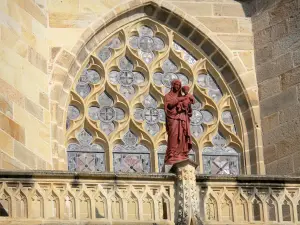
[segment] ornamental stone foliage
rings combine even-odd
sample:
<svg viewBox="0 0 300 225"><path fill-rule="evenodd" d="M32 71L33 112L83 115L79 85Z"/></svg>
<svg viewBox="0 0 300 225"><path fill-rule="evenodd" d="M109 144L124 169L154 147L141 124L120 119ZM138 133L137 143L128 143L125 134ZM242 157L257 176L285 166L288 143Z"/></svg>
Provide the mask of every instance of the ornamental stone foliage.
<svg viewBox="0 0 300 225"><path fill-rule="evenodd" d="M230 174L236 174L243 170L243 147L240 130L240 118L232 114L238 111L225 82L219 73L200 51L196 51L190 44L165 26L150 19L141 19L125 26L103 41L88 58L86 63L77 76L71 91L66 127L67 132L66 139L67 146L76 144L82 146L76 135L83 129L94 138L89 146L95 144L102 146L103 151L89 153L86 148L77 147L75 152L68 148L69 160L69 168L76 171L88 169L94 171L100 170L124 172L157 172L161 170L167 137L165 125L166 120L164 110L163 96L170 91L170 84L173 79L180 79L183 85L190 86L190 93L196 98L196 103L192 105L193 109L193 114L190 120L193 146L193 151L189 152L190 158L201 165L199 172L219 174L221 169ZM214 137L219 131L226 140L226 147L214 147ZM238 154L229 155L228 152L218 150L233 148ZM97 157L100 153L103 154L101 165L106 165L100 169L96 163L100 162ZM234 161L236 166L228 167ZM206 160L209 154L210 160ZM89 156L94 153L94 157ZM94 165L89 164L89 160Z"/></svg>

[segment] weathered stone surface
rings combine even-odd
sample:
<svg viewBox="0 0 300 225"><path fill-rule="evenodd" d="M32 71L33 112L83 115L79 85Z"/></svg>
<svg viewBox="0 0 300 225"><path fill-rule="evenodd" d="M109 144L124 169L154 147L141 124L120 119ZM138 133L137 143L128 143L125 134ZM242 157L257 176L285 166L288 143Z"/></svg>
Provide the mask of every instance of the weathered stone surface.
<svg viewBox="0 0 300 225"><path fill-rule="evenodd" d="M294 66L299 66L300 69L300 47L299 49L293 52L293 58Z"/></svg>
<svg viewBox="0 0 300 225"><path fill-rule="evenodd" d="M275 113L269 116L263 118L262 121L262 127L263 133L268 132L268 131L273 129L277 127L278 125L279 127L279 117L278 112Z"/></svg>
<svg viewBox="0 0 300 225"><path fill-rule="evenodd" d="M281 80L281 85L283 90L285 90L291 87L292 86L296 85L300 83L300 67L298 67L296 68L291 70L287 72L280 76Z"/></svg>
<svg viewBox="0 0 300 225"><path fill-rule="evenodd" d="M278 5L277 3L276 6L271 8L269 12L270 18L270 23L271 25L275 24L279 24L278 23L292 15L296 15L298 10L297 0L285 0L283 1L278 1Z"/></svg>
<svg viewBox="0 0 300 225"><path fill-rule="evenodd" d="M238 54L243 62L245 66L249 71L254 69L254 52L252 51L241 51L243 52L238 52Z"/></svg>
<svg viewBox="0 0 300 225"><path fill-rule="evenodd" d="M264 147L264 159L266 164L268 164L276 160L277 158L275 145L271 145Z"/></svg>
<svg viewBox="0 0 300 225"><path fill-rule="evenodd" d="M293 33L289 34L273 43L272 44L272 57L275 58L287 53L288 52L292 50L293 51L298 48L300 47L300 32L295 32L297 33Z"/></svg>
<svg viewBox="0 0 300 225"><path fill-rule="evenodd" d="M47 61L43 56L36 52L33 48L29 47L28 50L28 61L36 67L45 73L47 73Z"/></svg>
<svg viewBox="0 0 300 225"><path fill-rule="evenodd" d="M232 50L253 50L253 37L249 35L224 35L218 35L218 37Z"/></svg>
<svg viewBox="0 0 300 225"><path fill-rule="evenodd" d="M4 131L0 129L0 147L1 151L2 151L11 156L13 156L13 138L6 133Z"/></svg>
<svg viewBox="0 0 300 225"><path fill-rule="evenodd" d="M43 111L42 107L36 104L27 98L25 100L25 108L28 112L41 121L43 121Z"/></svg>
<svg viewBox="0 0 300 225"><path fill-rule="evenodd" d="M257 77L258 83L262 82L267 79L276 77L292 69L293 67L292 55L291 53L287 53L287 54L281 56L276 59L272 60L258 66L257 69Z"/></svg>
<svg viewBox="0 0 300 225"><path fill-rule="evenodd" d="M288 157L283 158L279 160L278 161L277 169L278 169L277 173L276 174L280 175L291 174L293 173L293 169L294 167L293 162L293 158L292 156L288 156ZM278 149L278 153L280 150L281 149Z"/></svg>
<svg viewBox="0 0 300 225"><path fill-rule="evenodd" d="M13 107L12 102L5 97L1 95L0 96L0 111L4 113L4 114L10 118L14 117L13 116Z"/></svg>
<svg viewBox="0 0 300 225"><path fill-rule="evenodd" d="M47 94L43 92L41 92L39 96L39 104L45 108L45 109L49 109L49 98Z"/></svg>
<svg viewBox="0 0 300 225"><path fill-rule="evenodd" d="M250 4L245 5L239 4L214 4L214 8L213 8L215 17L216 16L227 16L240 17L244 17L248 15L251 15L254 10Z"/></svg>
<svg viewBox="0 0 300 225"><path fill-rule="evenodd" d="M207 17L197 17L197 19L210 29L212 31L218 33L237 33L238 31L238 22L237 18L225 18Z"/></svg>
<svg viewBox="0 0 300 225"><path fill-rule="evenodd" d="M293 104L297 104L297 96L296 87L294 87L280 93L272 97L270 97L262 101L261 102L261 116L264 117L269 115L280 110L281 109L289 106Z"/></svg>
<svg viewBox="0 0 300 225"><path fill-rule="evenodd" d="M23 95L17 90L6 82L4 80L0 79L0 94L6 99L8 99L21 106L24 106L25 104L25 99Z"/></svg>
<svg viewBox="0 0 300 225"><path fill-rule="evenodd" d="M15 139L21 142L21 143L25 143L25 131L23 127L22 127L18 124L12 120L2 113L0 111L0 126L3 131L4 129L4 131Z"/></svg>
<svg viewBox="0 0 300 225"><path fill-rule="evenodd" d="M279 77L275 77L267 80L259 84L259 97L261 101L265 99L273 96L281 92L281 81Z"/></svg>
<svg viewBox="0 0 300 225"><path fill-rule="evenodd" d="M190 15L195 16L212 16L213 13L212 8L213 7L212 4L201 3L197 2L187 2L173 1L175 2L170 2L175 5L181 9L189 13Z"/></svg>

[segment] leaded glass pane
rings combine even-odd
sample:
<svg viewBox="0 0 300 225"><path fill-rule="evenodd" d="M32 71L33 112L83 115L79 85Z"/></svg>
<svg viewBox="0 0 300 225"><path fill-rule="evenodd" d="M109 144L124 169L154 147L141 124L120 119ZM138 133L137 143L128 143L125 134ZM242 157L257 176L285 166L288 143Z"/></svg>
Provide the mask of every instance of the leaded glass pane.
<svg viewBox="0 0 300 225"><path fill-rule="evenodd" d="M165 122L165 114L163 109L161 109L157 108L157 101L150 95L145 95L142 100L142 104L144 108L136 108L134 112L134 118L138 121L143 121L145 122L144 127L147 132L153 136L154 136L159 132L160 128L158 124L158 123Z"/></svg>
<svg viewBox="0 0 300 225"><path fill-rule="evenodd" d="M217 133L213 138L212 142L214 146L212 147L205 147L203 150L203 157L204 173L209 174L225 174L238 175L239 173L239 155L236 151L236 150L229 146L226 146L226 141L224 137L219 133Z"/></svg>
<svg viewBox="0 0 300 225"><path fill-rule="evenodd" d="M139 36L134 36L130 37L129 41L129 45L133 48L138 50L139 55L143 60L146 64L150 64L153 60L155 56L154 52L152 51L158 51L163 49L164 47L164 43L162 39L153 36L154 34L151 28L146 26L142 26L139 30Z"/></svg>
<svg viewBox="0 0 300 225"><path fill-rule="evenodd" d="M120 47L121 45L121 41L120 39L115 37L116 38L114 38L105 46L98 52L98 56L102 62L106 62L112 55L112 53L111 49L115 49Z"/></svg>
<svg viewBox="0 0 300 225"><path fill-rule="evenodd" d="M113 100L107 93L103 92L103 93L99 95L98 100L100 107L92 106L89 109L89 115L91 119L96 120L100 120L100 126L101 130L103 130L106 135L110 135L114 130L115 127L114 122L124 119L125 115L124 111L120 108L114 107L114 102Z"/></svg>
<svg viewBox="0 0 300 225"><path fill-rule="evenodd" d="M219 101L222 97L222 93L220 89L214 79L208 74L199 74L197 80L197 82L199 86L208 90L208 94L215 102L219 102Z"/></svg>
<svg viewBox="0 0 300 225"><path fill-rule="evenodd" d="M79 143L71 143L69 144L67 149L68 153L68 160L69 170L74 171L101 171L101 172L105 171L105 154L103 149L100 145L96 144L92 144L93 137L87 132L83 129L78 133L77 133L76 137Z"/></svg>
<svg viewBox="0 0 300 225"><path fill-rule="evenodd" d="M230 125L234 125L231 127L231 131L236 134L236 129L232 115L232 113L231 112L227 110L228 111L224 111L222 114L222 119L225 124Z"/></svg>
<svg viewBox="0 0 300 225"><path fill-rule="evenodd" d="M78 118L80 114L80 112L78 108L76 106L70 105L68 108L68 113L67 117L71 120L74 120Z"/></svg>
<svg viewBox="0 0 300 225"><path fill-rule="evenodd" d="M125 56L121 57L119 61L119 65L120 71L112 70L109 74L109 79L112 84L119 84L120 86L120 92L126 99L131 100L135 93L135 91L134 85L140 86L143 85L143 84L145 80L144 76L141 72L137 71L133 71L134 67L133 63Z"/></svg>
<svg viewBox="0 0 300 225"><path fill-rule="evenodd" d="M118 144L114 147L113 151L114 163L114 168L115 172L150 172L151 167L150 166L150 154L148 149L144 146L138 143L138 137L134 135L131 131L128 131L123 137L122 141L124 141L122 145Z"/></svg>
<svg viewBox="0 0 300 225"><path fill-rule="evenodd" d="M171 87L171 82L176 79L178 79L181 81L182 85L183 86L188 85L189 81L188 77L185 75L180 73L176 73L178 69L174 62L173 63L170 59L166 59L163 63L162 67L163 73L159 72L155 72L153 75L153 80L155 85L160 86L164 85L163 92L165 93L169 92Z"/></svg>
<svg viewBox="0 0 300 225"><path fill-rule="evenodd" d="M195 57L194 57L184 49L184 48L174 41L173 44L174 49L178 51L183 52L184 58L184 59L188 64L193 65L197 62L195 61L197 61Z"/></svg>

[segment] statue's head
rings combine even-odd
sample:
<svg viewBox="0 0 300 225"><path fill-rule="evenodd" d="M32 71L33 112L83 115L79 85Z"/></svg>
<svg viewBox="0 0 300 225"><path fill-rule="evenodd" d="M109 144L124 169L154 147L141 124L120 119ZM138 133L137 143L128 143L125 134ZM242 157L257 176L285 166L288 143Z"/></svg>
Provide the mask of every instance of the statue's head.
<svg viewBox="0 0 300 225"><path fill-rule="evenodd" d="M188 94L189 90L190 90L189 86L184 86L183 85L182 90L185 95Z"/></svg>
<svg viewBox="0 0 300 225"><path fill-rule="evenodd" d="M171 85L173 93L174 92L178 92L181 88L181 81L177 79L173 79L175 80L172 80Z"/></svg>

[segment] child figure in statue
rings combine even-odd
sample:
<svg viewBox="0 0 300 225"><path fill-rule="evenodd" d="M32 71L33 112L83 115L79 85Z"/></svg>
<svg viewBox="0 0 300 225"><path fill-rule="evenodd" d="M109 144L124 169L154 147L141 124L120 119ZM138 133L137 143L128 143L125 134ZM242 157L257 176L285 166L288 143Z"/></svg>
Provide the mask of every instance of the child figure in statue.
<svg viewBox="0 0 300 225"><path fill-rule="evenodd" d="M195 103L195 100L193 95L189 94L189 90L190 90L189 86L183 86L181 90L183 92L184 96L180 97L179 98L180 101L177 106L177 110L179 114L179 119L182 120L182 125L184 134L188 143L188 152L192 147L192 142L190 130L190 118L192 115L192 109L191 105Z"/></svg>
<svg viewBox="0 0 300 225"><path fill-rule="evenodd" d="M183 101L179 102L177 106L178 113L179 112L183 112L181 111L185 112L185 113L187 117L188 112L192 110L190 110L191 108L191 104L194 104L195 102L194 96L188 93L190 88L188 87L190 86L183 86L182 89L181 89L184 94L184 96L179 99L183 99Z"/></svg>

